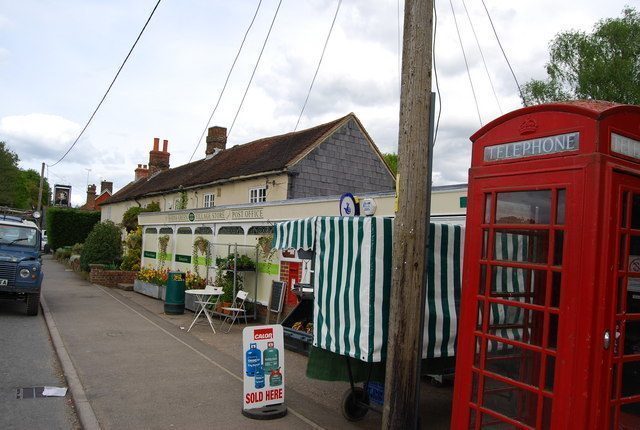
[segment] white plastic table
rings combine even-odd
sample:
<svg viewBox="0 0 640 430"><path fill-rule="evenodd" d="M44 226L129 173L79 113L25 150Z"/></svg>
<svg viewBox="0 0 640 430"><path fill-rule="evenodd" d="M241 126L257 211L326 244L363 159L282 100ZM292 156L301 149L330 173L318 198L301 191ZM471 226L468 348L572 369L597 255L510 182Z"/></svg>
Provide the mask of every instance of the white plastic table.
<svg viewBox="0 0 640 430"><path fill-rule="evenodd" d="M199 305L199 310L197 311L193 321L187 331L188 333L196 323L201 314L204 313L210 326L214 333L216 333L212 318L212 311L215 307L219 298L223 293L222 288L210 286L207 286L203 289L194 289L186 290L184 294L189 294L195 296L195 303ZM215 297L216 299L212 301L211 297ZM211 310L207 307L211 306Z"/></svg>

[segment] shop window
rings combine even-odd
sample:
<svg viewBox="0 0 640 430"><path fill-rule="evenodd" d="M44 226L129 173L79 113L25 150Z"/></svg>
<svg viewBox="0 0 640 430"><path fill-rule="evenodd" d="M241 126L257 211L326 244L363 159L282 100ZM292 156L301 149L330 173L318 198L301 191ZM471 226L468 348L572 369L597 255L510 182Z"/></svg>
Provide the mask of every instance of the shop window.
<svg viewBox="0 0 640 430"><path fill-rule="evenodd" d="M177 234L188 234L188 235L192 234L191 228L189 227L179 227L177 231Z"/></svg>
<svg viewBox="0 0 640 430"><path fill-rule="evenodd" d="M218 231L218 235L244 235L244 231L242 227L238 226L225 226L220 228Z"/></svg>
<svg viewBox="0 0 640 430"><path fill-rule="evenodd" d="M207 208L214 207L214 194L210 193L212 194L204 194L204 207Z"/></svg>
<svg viewBox="0 0 640 430"><path fill-rule="evenodd" d="M197 227L195 230L195 234L207 235L212 235L213 233L212 229L209 227Z"/></svg>
<svg viewBox="0 0 640 430"><path fill-rule="evenodd" d="M273 234L274 230L274 226L252 226L254 227L250 227L247 234L250 235L264 235Z"/></svg>
<svg viewBox="0 0 640 430"><path fill-rule="evenodd" d="M157 234L157 229L155 228L146 228L145 231L146 234Z"/></svg>
<svg viewBox="0 0 640 430"><path fill-rule="evenodd" d="M252 203L261 202L265 202L266 200L266 187L258 187L250 189L250 202Z"/></svg>
<svg viewBox="0 0 640 430"><path fill-rule="evenodd" d="M160 228L159 233L160 234L173 234L173 229L168 227L163 227L165 228Z"/></svg>

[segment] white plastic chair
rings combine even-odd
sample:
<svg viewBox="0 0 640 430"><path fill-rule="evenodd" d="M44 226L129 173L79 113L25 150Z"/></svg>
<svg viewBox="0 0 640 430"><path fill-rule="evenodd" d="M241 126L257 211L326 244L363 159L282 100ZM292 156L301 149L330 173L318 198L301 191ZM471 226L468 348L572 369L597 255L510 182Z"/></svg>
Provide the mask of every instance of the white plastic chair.
<svg viewBox="0 0 640 430"><path fill-rule="evenodd" d="M234 301L230 307L222 307L222 310L230 312L225 316L220 327L221 331L225 323L230 323L226 333L229 333L233 324L239 316L243 316L245 321L245 325L247 325L247 321L246 310L244 304L246 299L248 295L248 292L240 290L237 293Z"/></svg>

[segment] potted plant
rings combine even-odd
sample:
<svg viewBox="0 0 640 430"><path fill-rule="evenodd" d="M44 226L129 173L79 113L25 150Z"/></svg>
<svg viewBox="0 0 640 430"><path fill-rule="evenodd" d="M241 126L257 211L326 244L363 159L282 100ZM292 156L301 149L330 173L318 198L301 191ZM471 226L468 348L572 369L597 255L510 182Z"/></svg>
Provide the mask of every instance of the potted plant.
<svg viewBox="0 0 640 430"><path fill-rule="evenodd" d="M204 289L206 285L206 279L202 278L196 273L191 272L187 270L185 278L185 290L194 289ZM190 294L185 294L185 308L195 312L199 309L195 302L196 299L194 295Z"/></svg>
<svg viewBox="0 0 640 430"><path fill-rule="evenodd" d="M273 234L258 237L257 244L261 259L261 260L265 261L269 261L276 252L277 250L276 248L272 248Z"/></svg>
<svg viewBox="0 0 640 430"><path fill-rule="evenodd" d="M134 282L134 291L155 298L162 299L168 277L168 269L143 268L143 266L138 273Z"/></svg>
<svg viewBox="0 0 640 430"><path fill-rule="evenodd" d="M232 254L226 259L227 263L227 269L232 270L234 269L234 264L237 271L251 271L255 270L255 262L249 257L245 255L241 255L237 256Z"/></svg>
<svg viewBox="0 0 640 430"><path fill-rule="evenodd" d="M210 243L207 239L202 236L198 236L194 241L193 246L192 258L193 266L195 274L199 277L199 264L198 259L200 254L203 256L205 261L204 262L205 267L211 266L211 259L212 259L210 247Z"/></svg>
<svg viewBox="0 0 640 430"><path fill-rule="evenodd" d="M222 257L216 257L215 262L215 266L218 268L226 268L227 266L227 259Z"/></svg>
<svg viewBox="0 0 640 430"><path fill-rule="evenodd" d="M216 274L216 286L221 287L223 292L218 301L218 312L223 312L221 308L231 306L234 300L234 278L233 273L223 271L220 267ZM235 293L243 288L243 284L241 278L236 278L236 284Z"/></svg>

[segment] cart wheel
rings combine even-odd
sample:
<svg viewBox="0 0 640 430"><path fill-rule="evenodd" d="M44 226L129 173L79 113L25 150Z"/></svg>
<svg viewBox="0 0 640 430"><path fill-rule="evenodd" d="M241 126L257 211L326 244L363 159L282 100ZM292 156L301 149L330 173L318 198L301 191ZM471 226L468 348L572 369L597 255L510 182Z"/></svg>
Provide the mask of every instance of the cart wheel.
<svg viewBox="0 0 640 430"><path fill-rule="evenodd" d="M364 405L369 405L369 400L368 393L361 387L354 387L354 389L348 389L344 394L342 400L342 413L345 418L350 421L357 421L362 420L367 413L369 408Z"/></svg>

